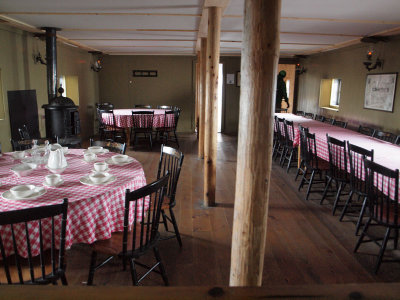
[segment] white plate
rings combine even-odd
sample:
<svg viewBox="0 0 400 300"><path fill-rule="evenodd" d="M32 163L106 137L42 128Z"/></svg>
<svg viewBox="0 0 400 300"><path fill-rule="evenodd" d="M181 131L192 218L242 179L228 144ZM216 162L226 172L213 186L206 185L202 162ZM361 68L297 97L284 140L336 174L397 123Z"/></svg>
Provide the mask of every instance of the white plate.
<svg viewBox="0 0 400 300"><path fill-rule="evenodd" d="M108 180L102 183L98 183L98 184L92 182L89 176L85 176L79 179L80 182L85 185L94 186L106 185L111 183L115 181L116 180L116 176L112 175Z"/></svg>
<svg viewBox="0 0 400 300"><path fill-rule="evenodd" d="M84 153L89 153L87 152L93 153L97 155L102 155L110 152L109 151L108 149L103 149L102 151L98 152L93 152L89 150L84 150Z"/></svg>
<svg viewBox="0 0 400 300"><path fill-rule="evenodd" d="M55 184L56 185L49 185L48 182L47 184L45 180L43 183L43 185L47 187L57 187L63 184L64 182L64 180L62 179Z"/></svg>
<svg viewBox="0 0 400 300"><path fill-rule="evenodd" d="M9 190L2 193L2 197L7 200L33 200L45 194L46 193L46 189L42 187L36 187L36 191L28 197L22 198L18 198L13 195Z"/></svg>
<svg viewBox="0 0 400 300"><path fill-rule="evenodd" d="M116 165L121 166L129 164L133 162L134 160L134 158L130 157L128 157L127 161L126 161L122 163L117 163L112 160L112 158L109 158L105 160L105 162L111 165Z"/></svg>

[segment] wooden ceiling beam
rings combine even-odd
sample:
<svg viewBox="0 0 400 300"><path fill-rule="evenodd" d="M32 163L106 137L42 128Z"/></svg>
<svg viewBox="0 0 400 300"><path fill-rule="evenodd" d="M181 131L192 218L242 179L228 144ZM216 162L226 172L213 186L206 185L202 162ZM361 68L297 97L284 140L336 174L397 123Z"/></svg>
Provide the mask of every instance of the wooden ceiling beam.
<svg viewBox="0 0 400 300"><path fill-rule="evenodd" d="M149 13L127 12L0 12L0 14L5 15L61 15L65 15L70 16L68 15L85 16L163 16L184 17L201 17L201 14L193 14L171 13Z"/></svg>
<svg viewBox="0 0 400 300"><path fill-rule="evenodd" d="M74 38L74 40L95 41L163 41L186 42L196 42L196 40L194 39L127 39L121 38L123 39L118 38L114 39L102 38Z"/></svg>
<svg viewBox="0 0 400 300"><path fill-rule="evenodd" d="M194 29L153 29L133 28L62 28L62 31L103 31L108 32L123 31L130 32L128 31L139 32L198 32L198 30Z"/></svg>

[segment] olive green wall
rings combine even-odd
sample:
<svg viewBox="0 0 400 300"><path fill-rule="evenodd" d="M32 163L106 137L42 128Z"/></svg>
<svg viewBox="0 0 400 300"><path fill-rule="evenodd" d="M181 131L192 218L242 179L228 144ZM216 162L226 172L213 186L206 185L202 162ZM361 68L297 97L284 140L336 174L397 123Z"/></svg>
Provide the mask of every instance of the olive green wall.
<svg viewBox="0 0 400 300"><path fill-rule="evenodd" d="M47 103L46 66L34 63L33 55L39 51L44 59L45 55L45 42L40 40L29 33L4 25L0 25L0 65L3 89L2 91L6 115L4 120L0 120L0 141L2 145L3 151L11 151L10 138L10 125L8 111L8 104L7 91L32 89L36 90L39 118L39 123L41 135L45 137L44 110L40 107ZM98 74L90 70L91 55L85 51L57 42L58 75L73 75L79 78L80 113L82 132L82 138L86 139L94 133L94 103L98 101Z"/></svg>
<svg viewBox="0 0 400 300"><path fill-rule="evenodd" d="M237 134L238 130L239 113L240 87L236 87L237 73L240 69L240 57L224 57L224 56L220 58L220 63L223 63L224 78L223 103L223 121L222 129L224 133L231 134ZM226 84L227 74L235 74L235 84L231 85Z"/></svg>
<svg viewBox="0 0 400 300"><path fill-rule="evenodd" d="M171 105L180 107L182 111L178 126L178 132L192 132L194 129L194 64L195 57L189 56L105 56L103 60L103 69L99 74L100 100L103 102L110 102L114 104L116 108L132 108L134 104L146 104L155 107L158 105ZM132 70L158 70L158 77L132 77Z"/></svg>
<svg viewBox="0 0 400 300"><path fill-rule="evenodd" d="M380 58L384 60L384 64L383 69L379 69L368 72L362 63L366 58L367 49L372 45L368 44L360 44L338 50L332 51L310 56L302 61L303 64L307 71L299 76L299 99L297 109L308 112L316 113L348 121L350 127L356 128L359 124L375 126L387 131L391 131L398 134L400 129L400 79L398 77L393 112L385 112L376 110L364 109L364 96L367 74L399 72L400 68L400 38L397 37L386 43L380 43L373 45ZM341 96L339 112L318 108L320 81L329 78L342 78Z"/></svg>

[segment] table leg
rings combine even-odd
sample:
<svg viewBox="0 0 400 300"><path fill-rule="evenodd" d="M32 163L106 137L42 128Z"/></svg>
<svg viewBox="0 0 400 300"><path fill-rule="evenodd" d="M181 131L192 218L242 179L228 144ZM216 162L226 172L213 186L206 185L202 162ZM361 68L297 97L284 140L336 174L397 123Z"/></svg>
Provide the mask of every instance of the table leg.
<svg viewBox="0 0 400 300"><path fill-rule="evenodd" d="M124 129L125 131L126 137L126 141L127 149L130 145L130 128L128 127Z"/></svg>

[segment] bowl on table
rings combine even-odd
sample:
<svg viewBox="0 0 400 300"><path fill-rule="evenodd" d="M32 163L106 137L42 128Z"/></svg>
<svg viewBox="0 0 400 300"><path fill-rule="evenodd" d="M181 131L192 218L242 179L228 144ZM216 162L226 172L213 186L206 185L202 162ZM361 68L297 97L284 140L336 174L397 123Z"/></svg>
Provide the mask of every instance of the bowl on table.
<svg viewBox="0 0 400 300"><path fill-rule="evenodd" d="M50 186L54 186L58 184L62 179L61 175L57 174L50 174L45 176L45 183Z"/></svg>
<svg viewBox="0 0 400 300"><path fill-rule="evenodd" d="M94 170L97 172L103 172L107 170L108 168L108 164L105 162L97 162L92 166L94 166Z"/></svg>
<svg viewBox="0 0 400 300"><path fill-rule="evenodd" d="M106 172L94 172L89 175L89 179L90 179L92 183L96 184L100 184L106 182L111 176L111 174Z"/></svg>
<svg viewBox="0 0 400 300"><path fill-rule="evenodd" d="M127 161L129 157L130 156L122 154L118 154L113 156L111 157L113 158L111 158L114 163L119 164L127 162Z"/></svg>
<svg viewBox="0 0 400 300"><path fill-rule="evenodd" d="M18 198L23 198L31 196L35 191L36 193L36 186L31 184L26 184L28 185L18 185L11 188L10 191L12 195Z"/></svg>
<svg viewBox="0 0 400 300"><path fill-rule="evenodd" d="M12 157L15 159L22 159L26 156L26 152L24 151L15 151L12 153Z"/></svg>
<svg viewBox="0 0 400 300"><path fill-rule="evenodd" d="M19 164L12 167L11 170L13 172L19 177L27 176L29 174L34 170L36 165L34 164L30 164L22 163L24 164Z"/></svg>
<svg viewBox="0 0 400 300"><path fill-rule="evenodd" d="M93 153L97 154L103 152L103 147L101 146L90 146L92 147L88 147L88 150Z"/></svg>
<svg viewBox="0 0 400 300"><path fill-rule="evenodd" d="M95 161L97 157L95 153L89 152L83 154L84 158L84 159L86 162L90 162Z"/></svg>

